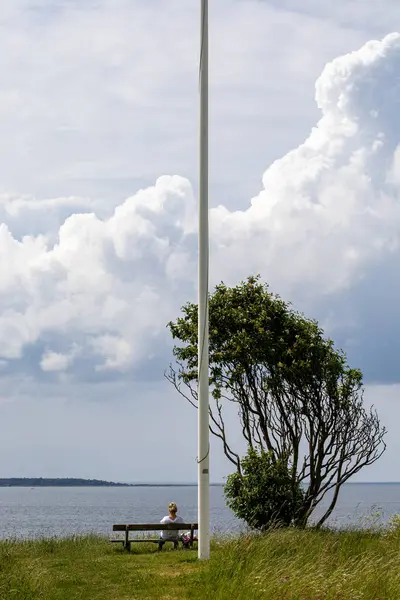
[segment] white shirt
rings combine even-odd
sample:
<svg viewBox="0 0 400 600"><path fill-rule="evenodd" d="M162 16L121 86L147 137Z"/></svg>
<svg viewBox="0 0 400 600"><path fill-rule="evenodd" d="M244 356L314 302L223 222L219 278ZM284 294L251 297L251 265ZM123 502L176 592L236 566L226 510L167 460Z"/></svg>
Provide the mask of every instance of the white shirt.
<svg viewBox="0 0 400 600"><path fill-rule="evenodd" d="M161 538L165 539L166 540L176 539L178 538L180 533L179 530L164 530L166 531L161 531ZM160 522L161 524L172 523L182 523L184 522L182 518L183 517L177 516L173 519L168 515L163 518Z"/></svg>

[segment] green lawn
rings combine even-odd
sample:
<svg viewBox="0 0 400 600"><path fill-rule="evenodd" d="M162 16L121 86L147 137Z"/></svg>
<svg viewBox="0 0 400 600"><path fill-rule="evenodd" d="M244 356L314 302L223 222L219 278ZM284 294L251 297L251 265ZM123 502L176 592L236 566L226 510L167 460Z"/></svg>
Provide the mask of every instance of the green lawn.
<svg viewBox="0 0 400 600"><path fill-rule="evenodd" d="M168 550L158 553L154 545L138 544L129 555L103 538L86 537L75 540L47 540L32 542L0 542L0 599L31 600L80 600L199 599L254 600L262 599L281 600L400 600L400 534L396 532L386 535L370 532L347 531L342 533L288 530L272 532L259 537L233 539L213 542L210 562L197 562L197 551Z"/></svg>

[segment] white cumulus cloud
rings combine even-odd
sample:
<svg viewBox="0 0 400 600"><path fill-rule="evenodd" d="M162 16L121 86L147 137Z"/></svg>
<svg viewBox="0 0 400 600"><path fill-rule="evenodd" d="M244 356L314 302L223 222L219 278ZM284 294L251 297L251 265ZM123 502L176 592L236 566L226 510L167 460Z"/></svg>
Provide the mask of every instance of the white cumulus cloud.
<svg viewBox="0 0 400 600"><path fill-rule="evenodd" d="M322 115L303 144L269 166L263 177L263 189L243 211L233 211L223 204L211 210L212 256L212 283L222 279L232 282L259 271L275 290L294 300L298 297L315 307L329 296L345 299L366 282L373 289L376 269L399 256L400 214L400 127L398 120L400 101L400 34L392 34L379 41L371 41L355 52L339 57L326 66L316 84L316 102ZM151 188L143 189L115 208L111 215L105 215L88 201L40 201L34 206L39 224L35 232L21 233L26 215L33 213L30 202L16 199L3 201L0 207L11 220L0 227L0 358L9 362L23 358L26 347L40 343L46 348L40 363L43 371L61 371L76 365L69 349L74 342L80 349L80 358L93 360L95 371L126 371L158 350L168 320L175 317L182 302L194 297L196 282L196 207L192 187L187 179L177 176L162 176ZM381 283L383 297L400 298L398 282L389 277ZM60 211L76 202L80 212L69 212L61 225L57 224L57 205Z"/></svg>
<svg viewBox="0 0 400 600"><path fill-rule="evenodd" d="M53 335L63 336L66 345L76 341L87 353L99 355L100 367L124 370L148 353L151 336L162 330L171 314L173 303L174 287L188 275L179 265L187 266L190 257L185 248L185 239L193 238L195 205L190 185L185 179L178 177L160 177L154 187L139 192L119 206L109 218L101 219L93 213L71 214L60 227L55 244L50 242L46 235L24 237L18 241L4 223L0 229L0 251L2 258L0 265L0 354L3 359L20 359L25 347ZM70 364L71 355L49 349L41 361L43 371L61 370Z"/></svg>
<svg viewBox="0 0 400 600"><path fill-rule="evenodd" d="M379 41L371 41L357 51L338 58L326 66L316 85L316 102L323 115L304 143L271 166L263 175L263 190L252 200L250 208L232 213L224 206L219 207L213 213L214 237L220 243L220 261L239 266L245 271L249 263L288 291L305 284L312 284L314 293L325 293L353 285L355 281L366 275L372 263L378 262L398 248L400 216L399 189L396 179L400 133L398 122L400 73L400 35L392 34Z"/></svg>

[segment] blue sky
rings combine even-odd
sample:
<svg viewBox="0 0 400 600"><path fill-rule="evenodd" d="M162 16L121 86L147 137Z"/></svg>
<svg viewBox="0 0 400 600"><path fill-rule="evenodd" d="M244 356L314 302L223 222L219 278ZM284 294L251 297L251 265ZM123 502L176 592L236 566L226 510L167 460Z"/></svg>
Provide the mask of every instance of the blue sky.
<svg viewBox="0 0 400 600"><path fill-rule="evenodd" d="M61 2L5 0L0 8L0 428L1 476L73 476L130 480L196 480L196 414L170 388L162 375L171 358L171 345L165 327L186 300L196 298L196 226L199 16L200 2L119 0ZM351 364L365 370L366 402L375 404L388 430L388 450L379 463L360 474L359 480L400 480L398 463L399 320L400 132L399 122L400 38L391 27L400 19L400 8L395 1L384 0L379 7L365 1L325 3L309 1L215 0L210 7L210 123L211 283L234 283L251 273L261 273L271 289L320 322L347 353ZM216 443L211 456L211 479L219 482L231 469ZM233 437L241 444L233 415L229 415Z"/></svg>

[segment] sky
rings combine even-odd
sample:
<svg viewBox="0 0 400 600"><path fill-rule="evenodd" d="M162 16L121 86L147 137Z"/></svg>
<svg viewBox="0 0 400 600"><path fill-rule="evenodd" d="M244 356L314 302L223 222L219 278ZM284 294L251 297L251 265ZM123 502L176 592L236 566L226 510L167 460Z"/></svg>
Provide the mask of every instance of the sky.
<svg viewBox="0 0 400 600"><path fill-rule="evenodd" d="M125 481L194 482L197 476L197 415L163 377L172 357L172 344L165 326L197 292L197 245L199 0L2 0L0 16L0 477L86 477ZM400 18L397 0L382 0L379 7L365 0L322 3L318 0L215 0L210 3L210 186L211 286L222 280L232 286L251 274L259 273L272 289L309 316L318 318L325 330L347 354L350 364L364 371L366 405L374 404L388 432L385 456L355 478L362 481L400 481L398 421L400 381L400 276L400 35L392 27ZM232 469L216 441L211 442L210 480L221 481ZM234 446L244 451L233 413L228 419Z"/></svg>

